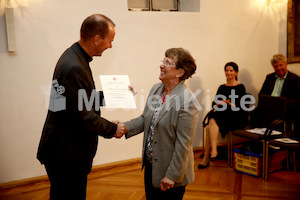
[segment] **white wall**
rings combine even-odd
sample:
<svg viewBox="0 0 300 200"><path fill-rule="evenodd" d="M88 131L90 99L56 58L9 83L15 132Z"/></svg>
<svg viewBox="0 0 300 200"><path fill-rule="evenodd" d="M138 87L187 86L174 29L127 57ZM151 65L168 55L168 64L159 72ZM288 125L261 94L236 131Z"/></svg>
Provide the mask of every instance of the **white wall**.
<svg viewBox="0 0 300 200"><path fill-rule="evenodd" d="M193 91L200 89L204 92L197 96L203 108L199 121L196 137L194 143L195 147L201 146L202 131L201 122L207 111L206 106L210 110L211 100L206 102L207 97L212 99L219 85L225 82L223 67L227 61L236 61L240 67L239 81L246 85L247 91L256 96L267 74L271 72L270 58L274 53L286 53L286 0L281 4L267 7L264 0L200 0L200 12L128 12L127 7L127 1L123 0L26 0L14 9L17 46L17 51L11 54L7 50L4 9L6 1L0 0L0 92L1 96L0 109L0 183L34 177L46 174L44 168L35 158L40 137L47 110L44 94L40 87L50 84L55 65L62 52L79 39L79 29L82 22L89 14L100 13L105 14L115 21L117 33L113 44L113 48L105 51L101 58L95 58L91 64L97 89L101 89L99 74L129 74L132 83L138 91L137 100L137 109L132 111L102 109L102 116L110 120L118 119L122 121L131 119L141 114L144 103L151 86L158 81L159 64L163 57L166 49L172 47L183 47L189 50L195 58L198 66L197 73L187 83ZM122 139L100 139L98 151L94 161L94 165L141 157L142 135L128 140ZM291 71L300 74L300 64L289 65Z"/></svg>

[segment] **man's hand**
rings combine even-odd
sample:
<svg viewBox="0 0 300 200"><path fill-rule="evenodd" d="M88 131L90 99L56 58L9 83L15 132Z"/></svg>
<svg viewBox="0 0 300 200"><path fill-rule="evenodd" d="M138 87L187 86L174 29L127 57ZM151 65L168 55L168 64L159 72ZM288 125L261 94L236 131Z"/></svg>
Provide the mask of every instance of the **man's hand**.
<svg viewBox="0 0 300 200"><path fill-rule="evenodd" d="M118 138L118 139L123 137L123 135L127 133L127 128L124 123L122 123L119 121L113 121L113 123L117 124L117 130L114 136L114 137Z"/></svg>
<svg viewBox="0 0 300 200"><path fill-rule="evenodd" d="M165 191L174 187L175 184L176 183L165 176L161 181L160 186L161 191Z"/></svg>

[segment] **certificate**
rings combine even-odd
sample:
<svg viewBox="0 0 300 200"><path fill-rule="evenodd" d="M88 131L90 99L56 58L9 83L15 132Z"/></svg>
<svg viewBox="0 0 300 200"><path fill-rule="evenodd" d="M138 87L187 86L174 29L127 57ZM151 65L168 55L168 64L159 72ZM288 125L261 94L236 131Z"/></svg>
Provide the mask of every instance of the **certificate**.
<svg viewBox="0 0 300 200"><path fill-rule="evenodd" d="M128 87L130 83L128 75L100 75L100 80L104 94L105 104L107 108L136 108L136 106L133 94Z"/></svg>

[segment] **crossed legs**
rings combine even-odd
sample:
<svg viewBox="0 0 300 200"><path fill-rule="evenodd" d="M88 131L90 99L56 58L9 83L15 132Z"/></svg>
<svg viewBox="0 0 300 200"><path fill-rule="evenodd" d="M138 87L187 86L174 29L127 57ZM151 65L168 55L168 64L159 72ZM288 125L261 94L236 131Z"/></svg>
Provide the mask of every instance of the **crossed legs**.
<svg viewBox="0 0 300 200"><path fill-rule="evenodd" d="M215 119L211 118L209 121L208 125L206 127L206 135L205 144L204 148L205 148L204 156L200 164L204 166L205 166L208 164L210 157L216 157L218 153L217 150L217 141L219 132L219 128Z"/></svg>

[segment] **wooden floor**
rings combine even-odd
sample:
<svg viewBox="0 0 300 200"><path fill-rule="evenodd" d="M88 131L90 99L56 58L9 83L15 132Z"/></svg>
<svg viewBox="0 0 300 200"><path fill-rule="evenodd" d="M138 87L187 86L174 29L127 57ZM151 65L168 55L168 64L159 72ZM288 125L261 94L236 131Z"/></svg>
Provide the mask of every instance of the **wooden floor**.
<svg viewBox="0 0 300 200"><path fill-rule="evenodd" d="M210 163L210 167L200 170L196 167L200 162L199 154L195 154L195 169L196 179L194 183L187 186L184 200L256 200L260 199L275 200L300 200L300 172L295 175L291 172L284 171L282 170L269 174L269 180L265 181L261 178L237 172L232 169L227 167L227 162L224 160L218 160ZM122 171L112 169L106 173L92 172L88 182L87 195L87 200L145 200L144 186L143 181L143 174L137 164L127 170L122 167ZM45 200L49 199L49 181L42 181L42 182L29 185L3 189L0 190L0 200Z"/></svg>

